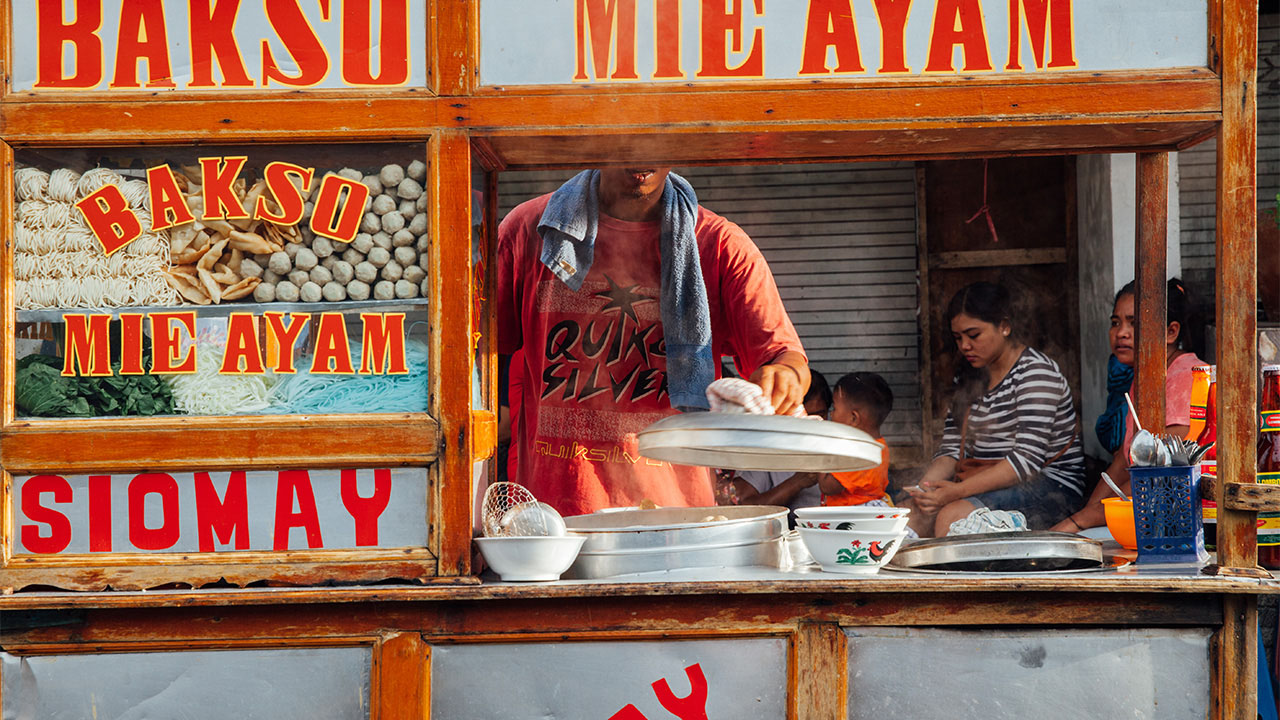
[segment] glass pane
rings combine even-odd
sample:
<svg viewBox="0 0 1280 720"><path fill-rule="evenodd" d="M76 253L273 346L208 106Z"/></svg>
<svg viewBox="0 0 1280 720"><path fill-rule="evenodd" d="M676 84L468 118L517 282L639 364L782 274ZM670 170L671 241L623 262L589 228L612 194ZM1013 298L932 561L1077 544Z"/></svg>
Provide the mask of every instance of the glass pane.
<svg viewBox="0 0 1280 720"><path fill-rule="evenodd" d="M24 150L15 153L15 299L18 309L16 399L20 417L83 417L400 412L426 412L428 243L425 147L421 144Z"/></svg>
<svg viewBox="0 0 1280 720"><path fill-rule="evenodd" d="M183 718L191 720L260 717L278 720L325 718L352 720L370 717L371 649L367 647L201 651L40 656L19 656L0 652L3 675L3 718Z"/></svg>

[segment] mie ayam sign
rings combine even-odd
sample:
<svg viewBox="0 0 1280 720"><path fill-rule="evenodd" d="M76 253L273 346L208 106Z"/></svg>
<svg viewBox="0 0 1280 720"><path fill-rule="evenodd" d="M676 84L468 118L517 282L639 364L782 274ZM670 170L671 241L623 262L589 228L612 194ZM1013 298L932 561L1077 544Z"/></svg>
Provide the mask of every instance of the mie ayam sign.
<svg viewBox="0 0 1280 720"><path fill-rule="evenodd" d="M481 78L484 85L516 85L802 79L809 80L956 74L1127 70L1207 66L1208 0L481 0Z"/></svg>

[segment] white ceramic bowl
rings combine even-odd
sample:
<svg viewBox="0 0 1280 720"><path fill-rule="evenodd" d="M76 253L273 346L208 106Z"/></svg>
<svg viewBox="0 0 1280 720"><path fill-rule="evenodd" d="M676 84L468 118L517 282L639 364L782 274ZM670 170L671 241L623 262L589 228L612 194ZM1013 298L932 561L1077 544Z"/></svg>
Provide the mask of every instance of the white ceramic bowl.
<svg viewBox="0 0 1280 720"><path fill-rule="evenodd" d="M573 563L586 539L583 535L569 535L559 536L497 537L480 537L474 538L487 564L505 581L556 581Z"/></svg>
<svg viewBox="0 0 1280 720"><path fill-rule="evenodd" d="M906 517L910 514L910 508L856 505L850 506L821 506L795 509L796 516L800 519L822 521L837 521L861 519L889 518L896 519Z"/></svg>
<svg viewBox="0 0 1280 720"><path fill-rule="evenodd" d="M899 517L872 517L828 520L824 519L797 519L797 528L852 531L879 533L895 533L903 531L910 519L906 514Z"/></svg>
<svg viewBox="0 0 1280 720"><path fill-rule="evenodd" d="M828 572L854 574L873 574L890 561L906 537L906 532L876 533L852 531L798 528L802 540L812 557Z"/></svg>

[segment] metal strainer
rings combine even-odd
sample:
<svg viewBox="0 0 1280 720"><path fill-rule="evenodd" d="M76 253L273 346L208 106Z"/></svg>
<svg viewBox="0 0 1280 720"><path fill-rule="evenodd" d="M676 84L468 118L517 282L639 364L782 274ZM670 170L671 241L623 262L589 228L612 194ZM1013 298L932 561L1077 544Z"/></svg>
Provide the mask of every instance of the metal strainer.
<svg viewBox="0 0 1280 720"><path fill-rule="evenodd" d="M527 488L516 483L500 482L490 485L486 490L483 502L483 528L485 537L534 536L563 536L566 531L565 523L559 513L548 504L539 502Z"/></svg>

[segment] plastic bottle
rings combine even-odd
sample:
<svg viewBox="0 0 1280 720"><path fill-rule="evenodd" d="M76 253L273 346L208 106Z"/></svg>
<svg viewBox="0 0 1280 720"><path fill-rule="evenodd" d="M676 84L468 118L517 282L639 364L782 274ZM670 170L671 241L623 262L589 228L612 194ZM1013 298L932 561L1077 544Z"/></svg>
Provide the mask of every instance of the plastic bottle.
<svg viewBox="0 0 1280 720"><path fill-rule="evenodd" d="M1203 446L1216 442L1217 420L1217 401L1216 366L1210 366L1209 383L1206 398L1205 426L1196 439L1197 444ZM1206 549L1216 549L1217 506L1215 501L1204 501L1202 505L1202 516ZM1201 484L1216 484L1216 445L1201 458Z"/></svg>
<svg viewBox="0 0 1280 720"><path fill-rule="evenodd" d="M1280 485L1280 365L1268 365L1263 368L1263 385L1261 401L1257 453L1257 483ZM1258 564L1264 568L1280 569L1280 513L1258 513Z"/></svg>
<svg viewBox="0 0 1280 720"><path fill-rule="evenodd" d="M1197 439L1203 430L1206 423L1207 411L1207 399L1210 380L1211 365L1197 365L1192 368L1192 379L1189 414L1190 420L1188 433L1186 437L1190 439Z"/></svg>

